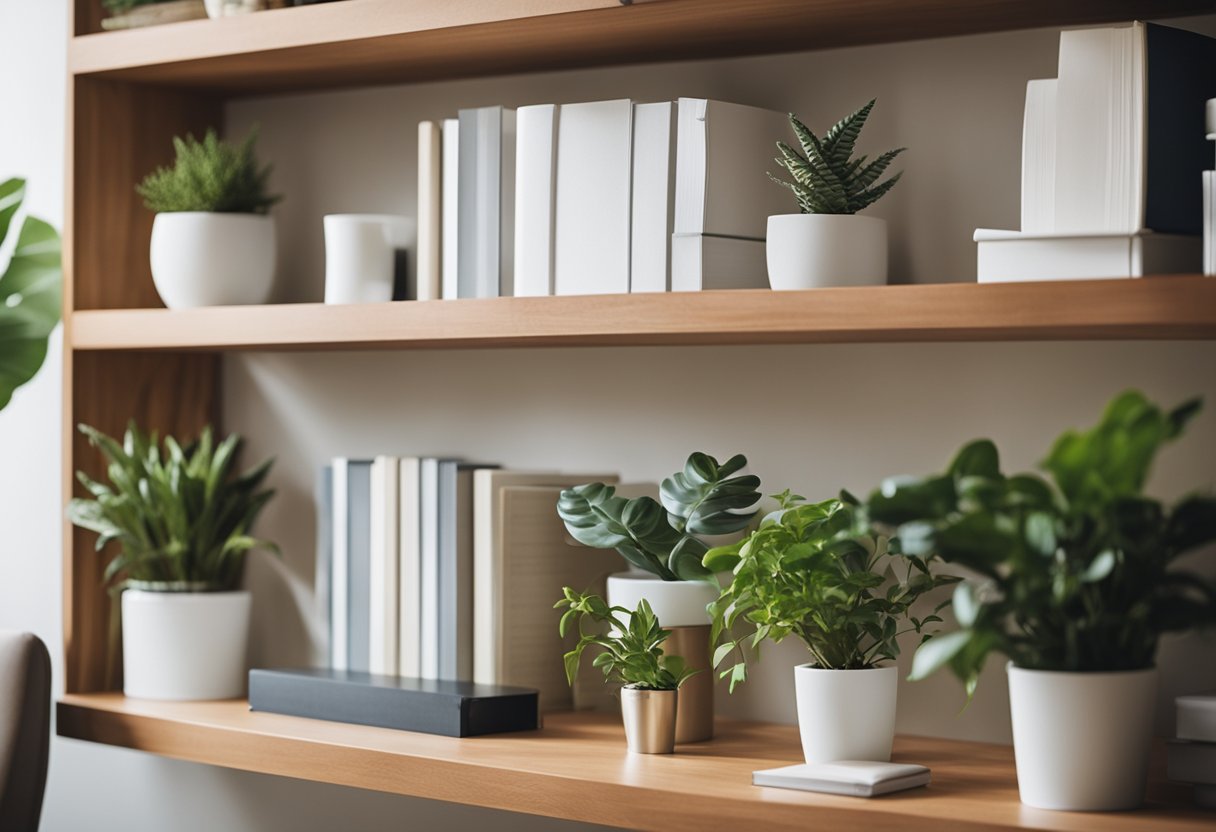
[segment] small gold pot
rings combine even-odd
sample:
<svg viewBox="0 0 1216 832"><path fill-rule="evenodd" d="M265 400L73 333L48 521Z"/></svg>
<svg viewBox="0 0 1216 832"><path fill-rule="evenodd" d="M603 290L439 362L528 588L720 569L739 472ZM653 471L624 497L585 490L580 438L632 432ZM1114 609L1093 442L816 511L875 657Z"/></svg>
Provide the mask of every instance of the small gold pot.
<svg viewBox="0 0 1216 832"><path fill-rule="evenodd" d="M629 751L633 753L650 754L669 754L674 752L676 729L676 716L678 697L678 690L656 690L640 689L626 686L620 690L623 721Z"/></svg>

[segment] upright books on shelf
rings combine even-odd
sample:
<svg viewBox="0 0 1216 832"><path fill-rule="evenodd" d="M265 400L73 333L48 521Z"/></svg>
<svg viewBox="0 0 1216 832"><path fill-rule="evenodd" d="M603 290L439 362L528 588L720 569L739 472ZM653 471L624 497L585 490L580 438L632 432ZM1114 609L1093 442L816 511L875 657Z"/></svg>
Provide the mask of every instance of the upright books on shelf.
<svg viewBox="0 0 1216 832"><path fill-rule="evenodd" d="M554 269L555 193L557 134L560 108L552 103L519 107L516 112L517 136L515 207L514 279L516 296L546 296L554 294Z"/></svg>

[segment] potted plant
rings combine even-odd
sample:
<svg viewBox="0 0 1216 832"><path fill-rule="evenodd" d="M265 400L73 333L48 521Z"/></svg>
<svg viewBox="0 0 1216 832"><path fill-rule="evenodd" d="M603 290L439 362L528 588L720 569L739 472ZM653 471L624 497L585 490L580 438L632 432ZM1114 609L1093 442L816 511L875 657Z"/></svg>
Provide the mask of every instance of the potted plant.
<svg viewBox="0 0 1216 832"><path fill-rule="evenodd" d="M26 181L17 177L0 182L0 251L10 250L11 254L0 275L0 395L0 410L7 406L15 390L33 378L45 360L48 339L60 319L61 295L61 255L59 235L51 225L39 219L27 216L22 220L11 250L6 244L6 238L24 198Z"/></svg>
<svg viewBox="0 0 1216 832"><path fill-rule="evenodd" d="M202 0L101 0L101 4L110 15L101 21L102 29L109 30L133 28L204 18L207 14Z"/></svg>
<svg viewBox="0 0 1216 832"><path fill-rule="evenodd" d="M731 690L746 679L747 654L767 639L778 643L792 634L804 643L813 661L794 668L797 711L804 754L808 764L845 760L889 761L894 737L898 671L892 663L899 653L898 637L912 631L928 639L928 626L942 620L935 612L918 619L911 607L925 593L959 579L933 573L929 558L901 556L888 537L858 532L860 523L851 496L809 504L787 491L777 497L782 507L764 518L759 527L740 543L716 548L705 554L706 568L733 571L733 579L713 605L714 666L719 668L733 655L736 660L720 672L730 679Z"/></svg>
<svg viewBox="0 0 1216 832"><path fill-rule="evenodd" d="M238 698L245 691L245 659L251 594L239 589L246 553L259 546L278 551L274 545L250 536L249 530L274 492L261 488L273 461L269 460L239 476L232 474L241 439L234 433L215 446L209 427L194 445L183 449L172 437L164 437L163 452L156 439L129 425L121 443L83 424L80 429L108 460L108 485L96 482L80 471L77 476L92 498L71 500L68 511L72 523L98 533L97 550L114 541L120 547L105 568L104 579L121 592L124 693L131 697L174 700Z"/></svg>
<svg viewBox="0 0 1216 832"><path fill-rule="evenodd" d="M715 575L703 566L702 559L711 546L703 538L742 531L757 514L759 478L738 473L748 461L739 454L722 463L701 451L689 455L683 470L662 481L659 502L648 496L626 499L617 495L615 487L595 482L562 491L557 510L571 536L586 546L616 549L636 570L609 576L607 584L608 604L634 610L643 599L672 632L668 647L684 657L695 670L709 670L709 604L719 596ZM676 741L683 743L709 739L713 732L713 689L711 676L706 672L692 681L681 698Z"/></svg>
<svg viewBox="0 0 1216 832"><path fill-rule="evenodd" d="M766 252L769 277L772 289L800 289L827 286L882 284L886 282L888 241L886 220L857 214L891 190L903 173L878 181L903 148L887 151L869 162L865 156L853 159L854 146L876 101L872 101L834 125L822 139L816 136L793 113L788 117L803 152L781 141L776 143L780 154L774 161L788 172L793 181L786 181L770 174L770 178L794 192L800 213L768 217Z"/></svg>
<svg viewBox="0 0 1216 832"><path fill-rule="evenodd" d="M281 198L266 191L270 167L259 167L254 152L256 129L239 145L223 143L211 129L200 143L191 136L173 139L177 157L173 167L163 167L148 176L136 189L149 209L156 212L151 238L151 270L157 292L169 308L265 303L273 288L276 254L275 226L267 210Z"/></svg>
<svg viewBox="0 0 1216 832"><path fill-rule="evenodd" d="M1116 397L1092 430L1062 434L1042 464L1048 474L1003 475L995 445L986 439L965 445L943 475L890 481L868 501L872 518L897 527L905 552L937 554L974 572L979 579L957 586L952 604L960 629L924 644L914 658L912 678L919 679L946 665L963 681L970 697L988 655L995 651L1007 656L1014 744L1021 801L1041 809L1108 810L1136 807L1143 800L1156 692L1155 655L1160 635L1216 623L1216 585L1199 576L1169 568L1178 557L1216 539L1216 498L1189 495L1170 507L1142 493L1155 456L1165 444L1178 438L1200 407L1197 399L1165 412L1134 390Z"/></svg>
<svg viewBox="0 0 1216 832"><path fill-rule="evenodd" d="M556 609L567 608L559 622L559 633L564 639L574 621L580 637L573 649L563 656L568 683L574 684L583 652L592 645L601 649L592 664L602 670L606 679L621 682L621 704L628 749L635 753L661 754L672 753L676 742L676 720L679 689L686 680L698 672L687 667L683 658L663 650L669 635L644 598L633 610L610 605L597 595L577 592L565 586L564 597L555 604ZM586 632L583 624L589 620L595 626L593 632Z"/></svg>

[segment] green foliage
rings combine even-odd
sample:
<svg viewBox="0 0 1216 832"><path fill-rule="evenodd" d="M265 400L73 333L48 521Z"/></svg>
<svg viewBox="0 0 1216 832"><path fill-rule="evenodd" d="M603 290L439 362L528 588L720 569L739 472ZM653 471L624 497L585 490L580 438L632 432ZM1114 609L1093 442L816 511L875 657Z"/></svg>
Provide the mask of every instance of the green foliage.
<svg viewBox="0 0 1216 832"><path fill-rule="evenodd" d="M161 3L170 2L170 0L101 0L102 6L106 9L113 15L120 14L136 7Z"/></svg>
<svg viewBox="0 0 1216 832"><path fill-rule="evenodd" d="M947 664L972 693L988 653L996 650L1026 669L1090 672L1136 670L1153 666L1159 635L1216 623L1216 586L1198 576L1168 568L1180 555L1216 540L1216 498L1190 495L1170 508L1141 494L1154 458L1163 445L1177 438L1201 404L1194 399L1167 413L1133 390L1115 398L1092 430L1062 434L1042 465L1051 479L1032 474L1003 475L995 445L986 439L967 444L942 475L889 481L868 500L872 520L896 527L904 552L918 556L932 552L979 573L983 580L957 586L953 603L960 630L922 645L914 658L912 678L922 678Z"/></svg>
<svg viewBox="0 0 1216 832"><path fill-rule="evenodd" d="M616 495L614 487L595 482L562 491L557 511L573 538L590 547L616 549L629 563L666 580L713 580L713 574L701 564L708 547L697 535L719 535L742 531L757 513L760 479L751 475L733 476L748 463L744 455L736 455L720 465L716 459L698 451L690 455L683 470L664 480L660 489L662 504L647 496L627 500Z"/></svg>
<svg viewBox="0 0 1216 832"><path fill-rule="evenodd" d="M267 191L271 167L259 167L254 151L257 135L256 127L238 146L219 139L214 130L209 129L201 143L189 135L185 139L175 138L176 161L172 167L163 167L146 177L136 190L144 198L146 207L155 212L180 212L187 211L264 214L282 197L269 195Z"/></svg>
<svg viewBox="0 0 1216 832"><path fill-rule="evenodd" d="M766 638L778 643L791 634L799 638L809 650L814 666L826 669L866 669L894 659L899 655L898 636L910 631L929 638L929 626L942 620L935 611L921 619L911 615L911 606L920 596L938 587L957 582L957 578L932 574L929 558L901 557L885 536L860 533L854 506L836 499L806 505L788 491L778 496L783 508L767 516L756 531L737 544L711 549L704 562L711 571L733 570L733 581L710 607L713 618L711 641L715 644L714 667L720 666L732 655L736 660L720 672L722 678L730 677L731 690L746 678L747 650L755 651ZM897 565L903 573L902 580L895 574Z"/></svg>
<svg viewBox="0 0 1216 832"><path fill-rule="evenodd" d="M563 639L576 621L580 637L575 647L563 657L568 681L573 686L584 651L591 646L601 648L592 665L601 669L606 679L613 679L634 688L653 690L675 690L688 678L698 672L687 668L682 657L663 654L662 645L671 633L663 629L647 601L643 598L633 613L622 607L610 607L597 595L577 592L566 586L563 590L564 598L555 603L555 609L567 608L560 620L559 632ZM586 621L594 623L597 632L588 633L583 629Z"/></svg>
<svg viewBox="0 0 1216 832"><path fill-rule="evenodd" d="M802 149L801 153L784 142L776 142L780 155L774 160L791 175L793 181L786 181L770 174L770 178L795 193L801 213L816 214L853 214L872 204L888 192L902 176L902 171L881 182L879 180L892 162L905 148L891 149L869 162L867 156L852 158L856 142L876 101L872 99L868 104L835 124L823 138L818 138L791 112L789 120Z"/></svg>
<svg viewBox="0 0 1216 832"><path fill-rule="evenodd" d="M246 552L259 547L278 551L273 544L253 538L248 532L274 492L260 489L272 463L272 459L237 477L232 471L242 439L234 434L214 446L210 428L205 429L197 442L184 449L171 437L165 437L163 454L154 433L148 436L131 424L120 443L89 426L81 425L79 430L106 456L109 485L95 482L82 472L76 474L93 499L72 499L67 512L73 524L98 533L97 551L116 540L121 548L105 567L104 580L113 584L121 575L126 583L147 583L169 590L231 590L239 586Z"/></svg>
<svg viewBox="0 0 1216 832"><path fill-rule="evenodd" d="M33 378L45 360L48 339L60 319L61 297L61 260L59 235L48 223L32 217L26 217L21 224L11 256L4 271L0 273L0 411L7 405L16 389ZM4 245L14 218L24 199L25 181L16 177L0 183L0 248Z"/></svg>

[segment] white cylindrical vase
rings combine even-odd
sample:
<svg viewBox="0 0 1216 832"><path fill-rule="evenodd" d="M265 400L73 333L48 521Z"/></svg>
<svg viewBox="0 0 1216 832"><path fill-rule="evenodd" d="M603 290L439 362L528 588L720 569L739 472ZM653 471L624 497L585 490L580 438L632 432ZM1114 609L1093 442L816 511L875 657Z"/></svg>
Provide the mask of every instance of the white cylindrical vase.
<svg viewBox="0 0 1216 832"><path fill-rule="evenodd" d="M1035 808L1080 811L1104 811L1136 808L1144 801L1157 688L1157 669L1123 672L1059 672L1021 669L1009 663L1008 672L1012 724L1019 790L1022 802Z"/></svg>
<svg viewBox="0 0 1216 832"><path fill-rule="evenodd" d="M269 215L207 212L163 212L156 215L151 235L150 262L154 285L163 302L171 309L217 306L262 304L269 299L274 283L276 255L276 237L274 221Z"/></svg>
<svg viewBox="0 0 1216 832"><path fill-rule="evenodd" d="M325 303L332 304L376 303L392 301L396 274L397 254L413 246L416 232L414 221L407 217L377 214L331 214L323 218L325 245Z"/></svg>
<svg viewBox="0 0 1216 832"><path fill-rule="evenodd" d="M808 664L795 667L796 702L800 734L806 762L812 764L845 760L886 762L890 760L895 730L898 672L895 666L857 670L834 670L817 668Z"/></svg>
<svg viewBox="0 0 1216 832"><path fill-rule="evenodd" d="M887 283L888 265L888 234L886 221L880 218L851 214L791 214L769 216L767 225L766 254L770 286L777 290L791 290L837 286L881 285Z"/></svg>
<svg viewBox="0 0 1216 832"><path fill-rule="evenodd" d="M162 592L128 589L121 596L124 692L129 697L162 700L204 700L237 698L245 694L247 676L246 653L252 595L246 591L220 592Z"/></svg>

